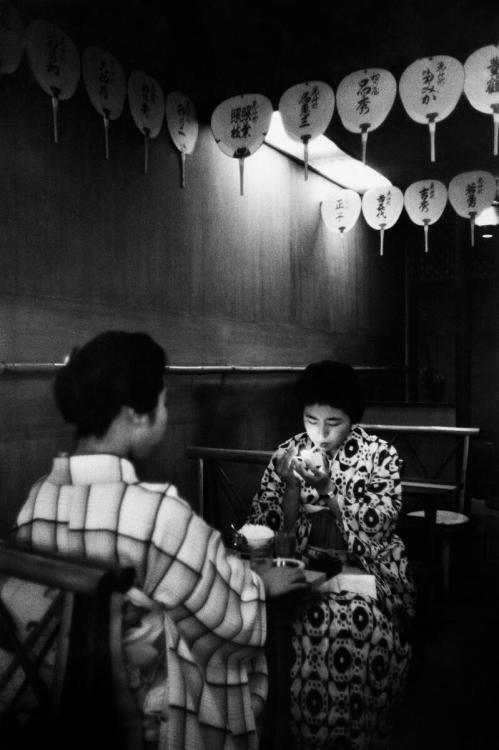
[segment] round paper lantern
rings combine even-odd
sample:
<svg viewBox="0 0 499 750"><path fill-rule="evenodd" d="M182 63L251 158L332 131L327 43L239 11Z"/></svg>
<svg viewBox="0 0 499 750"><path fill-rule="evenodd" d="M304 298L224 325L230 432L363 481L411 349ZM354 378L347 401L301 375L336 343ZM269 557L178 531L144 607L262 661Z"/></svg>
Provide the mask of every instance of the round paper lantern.
<svg viewBox="0 0 499 750"><path fill-rule="evenodd" d="M361 199L358 193L349 189L338 189L324 200L321 204L321 214L325 224L332 231L341 235L343 239L345 233L351 230L357 221L359 217L361 209Z"/></svg>
<svg viewBox="0 0 499 750"><path fill-rule="evenodd" d="M259 94L244 94L225 100L215 108L211 120L211 129L216 142L223 153L239 160L240 174L240 194L244 195L244 160L258 149L263 143L269 128L273 111L271 101L264 96Z"/></svg>
<svg viewBox="0 0 499 750"><path fill-rule="evenodd" d="M468 57L464 65L465 78L464 83L464 91L472 106L480 112L492 114L494 131L493 140L493 154L498 156L499 110L499 44L484 47L477 50Z"/></svg>
<svg viewBox="0 0 499 750"><path fill-rule="evenodd" d="M19 12L10 2L0 2L0 74L10 74L16 71L20 63L25 44L24 29L23 21Z"/></svg>
<svg viewBox="0 0 499 750"><path fill-rule="evenodd" d="M82 56L82 68L84 84L91 103L99 114L103 117L105 145L105 158L109 159L109 138L108 134L110 121L118 118L122 113L126 96L126 82L122 67L114 56L101 48L92 46L85 49Z"/></svg>
<svg viewBox="0 0 499 750"><path fill-rule="evenodd" d="M490 173L478 170L476 171L462 173L454 177L449 184L448 194L450 203L458 215L464 218L469 218L471 226L471 245L474 246L474 229L476 216L491 205L495 197L496 186L494 177Z"/></svg>
<svg viewBox="0 0 499 750"><path fill-rule="evenodd" d="M424 227L425 252L428 252L428 227L440 218L445 208L447 201L447 188L443 183L437 180L429 179L425 179L411 184L406 190L404 194L404 204L407 212L411 220L416 224Z"/></svg>
<svg viewBox="0 0 499 750"><path fill-rule="evenodd" d="M144 137L144 173L148 172L148 146L150 138L156 138L161 130L165 109L164 96L161 88L156 80L142 71L136 70L131 73L128 82L128 96L130 109L134 122Z"/></svg>
<svg viewBox="0 0 499 750"><path fill-rule="evenodd" d="M282 118L283 125L289 137L304 144L305 181L308 179L308 145L310 141L324 133L330 122L333 114L335 101L333 90L328 84L320 81L309 81L293 86L286 90L279 100L278 108Z"/></svg>
<svg viewBox="0 0 499 750"><path fill-rule="evenodd" d="M66 33L54 24L41 20L34 20L28 26L26 32L26 49L29 66L36 80L43 90L51 97L53 116L53 127L54 141L58 143L58 106L59 100L66 100L74 94L80 77L80 60L78 51L75 45Z"/></svg>
<svg viewBox="0 0 499 750"><path fill-rule="evenodd" d="M394 76L387 70L380 68L368 68L351 73L341 80L337 90L337 106L339 115L344 127L351 132L361 133L362 153L362 160L364 164L366 160L367 137L369 132L379 127L387 117L394 103L397 88Z"/></svg>
<svg viewBox="0 0 499 750"><path fill-rule="evenodd" d="M420 58L407 67L400 78L399 87L400 98L409 117L421 124L428 124L430 135L430 156L431 162L435 162L435 139L436 123L446 118L455 108L463 90L464 80L464 70L462 64L455 58L443 55Z"/></svg>
<svg viewBox="0 0 499 750"><path fill-rule="evenodd" d="M166 100L166 121L168 130L174 144L180 153L181 161L181 186L185 188L185 165L186 155L191 154L194 150L197 141L199 129L196 110L193 103L190 98L179 92L175 91L168 94Z"/></svg>
<svg viewBox="0 0 499 750"><path fill-rule="evenodd" d="M362 198L362 212L367 223L373 228L380 231L380 255L383 255L384 231L392 227L398 219L401 213L404 204L403 195L399 188L391 185L383 187L375 187L370 189L365 192Z"/></svg>

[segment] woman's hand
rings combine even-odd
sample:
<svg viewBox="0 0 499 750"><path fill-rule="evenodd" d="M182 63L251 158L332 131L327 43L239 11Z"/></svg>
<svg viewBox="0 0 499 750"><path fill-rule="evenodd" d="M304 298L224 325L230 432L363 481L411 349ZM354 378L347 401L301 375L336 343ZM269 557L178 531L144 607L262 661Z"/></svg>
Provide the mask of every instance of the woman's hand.
<svg viewBox="0 0 499 750"><path fill-rule="evenodd" d="M317 467L308 458L301 458L300 460L295 462L294 470L312 487L320 494L326 494L334 489L329 474L323 469Z"/></svg>
<svg viewBox="0 0 499 750"><path fill-rule="evenodd" d="M258 575L262 578L267 598L274 598L289 593L306 590L310 589L310 585L306 580L303 570L298 568L273 567Z"/></svg>
<svg viewBox="0 0 499 750"><path fill-rule="evenodd" d="M287 450L278 455L275 464L275 468L276 472L287 487L294 488L298 488L300 484L299 479L296 474L296 469L297 463L296 461L297 451L295 446L292 446Z"/></svg>

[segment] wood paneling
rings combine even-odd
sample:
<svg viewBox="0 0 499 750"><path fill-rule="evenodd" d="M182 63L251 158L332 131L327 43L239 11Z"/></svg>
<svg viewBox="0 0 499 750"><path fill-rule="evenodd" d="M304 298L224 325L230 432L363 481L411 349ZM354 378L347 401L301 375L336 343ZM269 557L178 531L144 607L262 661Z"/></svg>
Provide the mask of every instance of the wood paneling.
<svg viewBox="0 0 499 750"><path fill-rule="evenodd" d="M143 141L128 112L110 125L110 160L104 159L102 122L89 103L82 87L60 107L60 143L52 143L50 100L34 82L24 62L17 72L0 80L0 184L2 188L0 250L0 361L60 362L73 346L108 328L149 331L168 351L170 364L299 365L327 357L347 360L356 365L400 365L402 361L402 260L394 230L387 237L385 258L378 257L379 236L361 220L343 241L323 228L319 207L332 185L312 172L306 183L300 166L265 145L245 163L245 196L239 196L238 162L221 154L207 127L202 127L196 151L187 158L187 187L181 190L179 158L164 129L150 147L149 174L143 175ZM195 466L184 458L185 444L197 443L248 448L270 448L300 426L290 398L290 378L171 377L170 429L166 442L143 469L148 478L171 479L190 500L195 496ZM3 500L2 527L9 524L30 483L47 470L53 451L71 447L71 435L54 411L49 378L0 378L0 490Z"/></svg>

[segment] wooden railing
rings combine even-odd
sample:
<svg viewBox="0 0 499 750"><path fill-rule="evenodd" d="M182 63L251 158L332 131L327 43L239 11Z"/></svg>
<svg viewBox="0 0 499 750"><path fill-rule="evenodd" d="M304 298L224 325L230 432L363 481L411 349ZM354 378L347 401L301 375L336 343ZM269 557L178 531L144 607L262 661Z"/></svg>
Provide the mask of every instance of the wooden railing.
<svg viewBox="0 0 499 750"><path fill-rule="evenodd" d="M469 458L470 439L479 435L479 428L472 427L370 424L362 424L365 430L381 436L396 446L407 468L402 483L404 495L446 494L455 496L456 509L466 513L470 513L470 501L467 489L467 477ZM225 472L221 464L232 463L267 465L272 455L272 451L219 448L195 446L188 446L185 453L188 457L197 461L199 511L204 516L206 509L207 468L210 473L220 480L222 491L236 510L241 511L245 506L245 502ZM444 450L430 470L421 454L421 446L414 443L415 438L424 438L427 451L430 450L433 459L436 455L439 438L452 438L451 450ZM446 468L451 475L451 481L443 481L442 476ZM410 475L406 473L410 466ZM429 447L427 441L432 441Z"/></svg>
<svg viewBox="0 0 499 750"><path fill-rule="evenodd" d="M135 575L133 568L107 564L103 562L32 550L23 546L0 542L0 634L4 658L0 675L0 682L10 697L9 682L13 680L16 688L0 715L2 748L22 750L32 747L34 743L60 750L66 747L99 750L140 750L142 746L142 731L137 703L128 686L121 643L123 594L132 586ZM20 581L20 596L22 601L22 582L34 583L55 591L40 622L33 622L26 637L19 629L19 598L5 595L7 583L10 577ZM54 673L49 685L44 681L45 675L40 670L44 654L39 644L43 644L46 652L55 647ZM19 698L29 690L36 697L28 721Z"/></svg>

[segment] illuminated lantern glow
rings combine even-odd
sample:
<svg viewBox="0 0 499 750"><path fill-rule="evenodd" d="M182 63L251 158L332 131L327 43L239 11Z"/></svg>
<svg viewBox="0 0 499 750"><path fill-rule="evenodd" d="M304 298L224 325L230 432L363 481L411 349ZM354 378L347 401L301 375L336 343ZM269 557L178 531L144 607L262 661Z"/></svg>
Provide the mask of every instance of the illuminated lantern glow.
<svg viewBox="0 0 499 750"><path fill-rule="evenodd" d="M400 216L404 203L402 191L397 187L391 185L389 186L371 188L365 192L362 198L362 213L367 223L373 228L380 231L380 255L383 256L384 236L384 232L395 224Z"/></svg>
<svg viewBox="0 0 499 750"><path fill-rule="evenodd" d="M136 70L130 74L128 82L128 97L130 110L134 121L137 127L144 136L144 173L148 172L149 139L158 137L162 127L165 110L165 103L162 89L156 80L142 71Z"/></svg>
<svg viewBox="0 0 499 750"><path fill-rule="evenodd" d="M336 94L336 102L339 116L344 127L351 132L361 134L362 152L362 162L366 163L366 154L368 133L377 128L383 123L392 108L396 95L397 88L396 80L390 71L380 68L367 68L350 74L343 78L338 87Z"/></svg>
<svg viewBox="0 0 499 750"><path fill-rule="evenodd" d="M217 106L213 112L211 120L211 129L216 142L222 152L230 157L239 159L240 187L240 196L244 195L244 161L262 145L269 129L273 111L271 101L261 94L244 94L227 99Z"/></svg>
<svg viewBox="0 0 499 750"><path fill-rule="evenodd" d="M181 161L181 187L185 188L185 167L186 155L191 154L194 150L198 137L199 128L196 110L193 103L190 98L179 92L175 91L168 94L166 100L166 109L165 114L167 126L170 136L174 144L180 153Z"/></svg>
<svg viewBox="0 0 499 750"><path fill-rule="evenodd" d="M496 186L495 180L491 173L477 170L460 174L454 177L449 184L448 192L449 200L453 208L458 215L464 218L469 218L471 227L471 245L474 246L474 230L476 217L484 210L490 207L495 198Z"/></svg>
<svg viewBox="0 0 499 750"><path fill-rule="evenodd" d="M358 193L349 189L338 189L327 197L321 204L321 214L324 222L330 231L339 234L344 238L345 233L349 232L355 225L359 217L361 209L361 199Z"/></svg>
<svg viewBox="0 0 499 750"><path fill-rule="evenodd" d="M411 184L406 190L404 194L404 206L411 220L416 224L424 227L424 232L425 252L428 252L428 227L440 219L447 203L447 188L443 183L437 180L429 179L425 179Z"/></svg>
<svg viewBox="0 0 499 750"><path fill-rule="evenodd" d="M109 122L118 118L122 113L126 96L126 80L121 65L112 54L98 47L91 46L85 49L82 56L82 70L85 87L90 100L95 109L103 118L105 146L105 158L109 159Z"/></svg>
<svg viewBox="0 0 499 750"><path fill-rule="evenodd" d="M36 80L43 90L51 97L53 118L53 132L54 142L58 143L58 104L60 100L68 100L76 90L80 76L80 59L78 51L75 45L66 33L56 25L42 20L34 20L28 26L26 32L26 51L29 66Z"/></svg>
<svg viewBox="0 0 499 750"><path fill-rule="evenodd" d="M278 109L282 118L283 125L289 137L297 141L302 141L304 150L305 180L308 180L308 144L315 138L323 134L329 125L334 111L335 99L333 90L327 83L320 81L308 81L293 86L286 90L279 100Z"/></svg>
<svg viewBox="0 0 499 750"><path fill-rule="evenodd" d="M492 114L493 118L493 155L498 156L499 124L499 44L482 47L468 57L464 65L464 92L472 106L480 112Z"/></svg>
<svg viewBox="0 0 499 750"><path fill-rule="evenodd" d="M402 103L409 117L420 124L428 124L430 136L430 161L435 162L435 143L436 123L446 118L455 108L463 91L464 81L464 69L461 63L455 58L443 55L420 58L405 69L399 81L399 92Z"/></svg>

